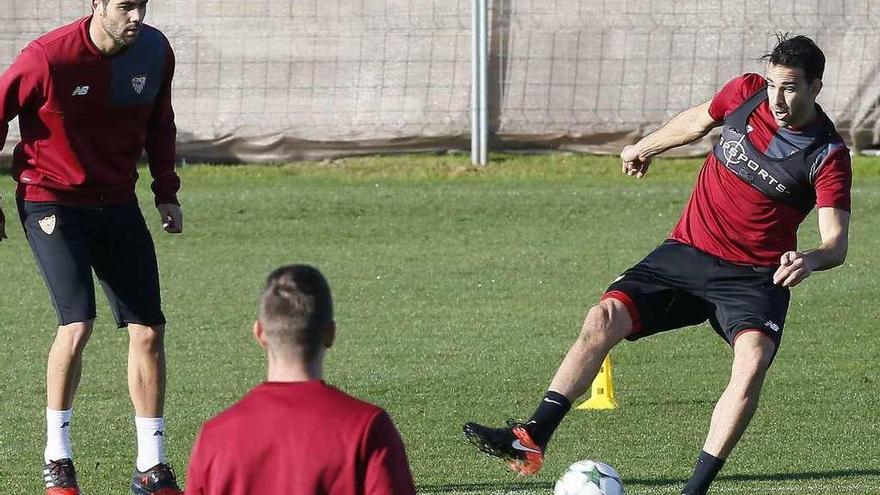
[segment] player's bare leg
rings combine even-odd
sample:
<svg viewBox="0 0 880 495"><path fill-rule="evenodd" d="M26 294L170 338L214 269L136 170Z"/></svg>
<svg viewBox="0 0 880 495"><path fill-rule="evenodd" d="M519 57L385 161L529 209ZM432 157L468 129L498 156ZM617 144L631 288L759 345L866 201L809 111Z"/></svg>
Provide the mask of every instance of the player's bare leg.
<svg viewBox="0 0 880 495"><path fill-rule="evenodd" d="M603 360L612 347L629 335L632 329L631 319L623 303L613 298L607 298L589 310L577 339L567 353L550 384L549 389L565 396L569 401L573 401L585 393L598 373Z"/></svg>
<svg viewBox="0 0 880 495"><path fill-rule="evenodd" d="M49 409L58 410L69 410L72 406L74 397L80 381L82 370L82 358L83 350L91 336L94 320L79 322L59 326L53 343L49 353L47 367L47 405Z"/></svg>
<svg viewBox="0 0 880 495"><path fill-rule="evenodd" d="M709 430L693 476L686 486L683 493L697 495L705 493L719 470L744 433L757 408L760 394L768 368L772 360L776 345L769 337L759 332L748 332L742 334L736 339L734 349L734 359L729 383L716 405L712 417Z"/></svg>
<svg viewBox="0 0 880 495"><path fill-rule="evenodd" d="M744 432L758 406L759 397L766 374L776 346L770 338L759 332L749 332L739 336L735 343L733 364L729 383L714 409L710 427L703 449L708 453L726 459Z"/></svg>
<svg viewBox="0 0 880 495"><path fill-rule="evenodd" d="M179 495L183 493L177 485L174 473L168 464L165 456L164 441L164 405L166 382L166 366L164 342L165 325L148 326L136 324L128 324L129 336L128 380L130 396L135 410L135 424L137 433L138 451L131 487L133 493L139 495L150 495L160 493L170 495Z"/></svg>
<svg viewBox="0 0 880 495"><path fill-rule="evenodd" d="M93 329L93 320L59 326L48 356L46 380L47 392L47 402L46 417L47 423L46 446L44 452L43 478L48 494L67 495L79 495L79 490L72 458L73 454L70 438L70 431L72 416L72 406L82 373L82 355Z"/></svg>
<svg viewBox="0 0 880 495"><path fill-rule="evenodd" d="M524 475L534 475L542 468L544 452L551 436L571 406L571 401L583 394L597 375L603 360L610 349L628 335L632 328L631 319L624 304L614 299L606 299L589 310L579 335L565 357L536 411L526 424L512 422L505 428L491 428L475 423L465 423L464 434L477 448L490 455L502 458L512 470Z"/></svg>
<svg viewBox="0 0 880 495"><path fill-rule="evenodd" d="M148 326L133 324L129 324L128 386L136 417L163 417L166 380L166 367L164 343L164 325Z"/></svg>

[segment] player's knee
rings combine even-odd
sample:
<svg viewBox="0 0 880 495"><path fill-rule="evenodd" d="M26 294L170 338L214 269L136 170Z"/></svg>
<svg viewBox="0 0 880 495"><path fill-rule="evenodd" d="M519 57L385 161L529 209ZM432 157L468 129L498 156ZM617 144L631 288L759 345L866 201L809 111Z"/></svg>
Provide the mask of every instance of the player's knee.
<svg viewBox="0 0 880 495"><path fill-rule="evenodd" d="M161 351L164 347L164 325L158 325L150 326L135 324L128 324L130 340L130 345L134 348L152 352Z"/></svg>
<svg viewBox="0 0 880 495"><path fill-rule="evenodd" d="M748 390L759 390L772 361L775 351L776 344L767 336L758 332L752 332L736 340L734 351L734 363L730 382Z"/></svg>
<svg viewBox="0 0 880 495"><path fill-rule="evenodd" d="M745 373L751 374L762 373L766 371L769 367L775 354L776 344L770 337L760 332L749 332L736 339L734 349L734 367Z"/></svg>
<svg viewBox="0 0 880 495"><path fill-rule="evenodd" d="M68 349L71 354L77 355L81 354L91 335L94 321L90 320L82 322L76 322L59 326L55 339L56 345Z"/></svg>
<svg viewBox="0 0 880 495"><path fill-rule="evenodd" d="M741 382L745 386L752 386L762 383L771 362L771 357L759 352L750 352L736 359L733 374L734 379Z"/></svg>
<svg viewBox="0 0 880 495"><path fill-rule="evenodd" d="M591 308L588 312L583 326L581 332L581 337L585 339L615 343L622 339L626 334L626 325L629 324L628 317L625 313L625 309L618 308L614 301L606 299Z"/></svg>

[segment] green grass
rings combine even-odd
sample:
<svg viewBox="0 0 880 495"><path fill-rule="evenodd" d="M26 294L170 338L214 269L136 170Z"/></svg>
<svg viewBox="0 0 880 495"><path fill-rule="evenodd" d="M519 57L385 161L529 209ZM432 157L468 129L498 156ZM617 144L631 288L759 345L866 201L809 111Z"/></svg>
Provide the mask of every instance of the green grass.
<svg viewBox="0 0 880 495"><path fill-rule="evenodd" d="M559 154L497 157L488 169L472 169L464 156L395 156L280 167L187 167L182 170L185 234L173 237L160 232L145 179L138 190L157 243L168 326L168 450L181 473L200 423L235 401L265 375L263 359L249 332L259 288L269 270L285 262L307 262L319 266L330 279L336 300L339 339L326 361L327 381L388 409L403 434L420 494L548 494L556 477L574 460L592 457L612 464L623 474L629 495L677 494L701 445L714 402L726 383L731 351L706 325L674 332L615 348L615 383L620 409L608 412L572 411L554 438L544 472L530 480L508 474L497 461L475 453L462 439L459 426L468 419L491 423L530 414L580 326L583 315L614 277L653 248L671 229L689 195L699 161L659 161L642 181L622 177L615 159ZM880 494L880 340L875 303L880 272L880 160L859 159L857 163L850 254L844 267L814 276L794 292L783 347L771 371L757 416L715 486L715 493ZM11 179L4 178L1 189L11 237L0 245L0 322L0 492L4 494L32 494L41 492L45 358L54 333L54 313L14 214ZM85 357L85 373L75 407L73 439L81 485L85 494L124 493L134 461L135 437L125 382L126 334L117 330L100 295L99 320ZM801 231L802 247L816 244L816 219L811 215Z"/></svg>

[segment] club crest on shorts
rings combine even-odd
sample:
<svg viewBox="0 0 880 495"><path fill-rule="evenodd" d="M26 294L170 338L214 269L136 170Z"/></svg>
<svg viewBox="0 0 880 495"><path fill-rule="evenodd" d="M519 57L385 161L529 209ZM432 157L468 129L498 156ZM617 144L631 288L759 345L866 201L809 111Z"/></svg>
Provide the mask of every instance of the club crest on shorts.
<svg viewBox="0 0 880 495"><path fill-rule="evenodd" d="M41 229L45 234L50 235L53 233L56 225L56 219L55 215L51 215L41 219L37 221Z"/></svg>
<svg viewBox="0 0 880 495"><path fill-rule="evenodd" d="M132 86L135 92L139 95L142 93L145 86L146 80L146 75L136 76L132 77Z"/></svg>

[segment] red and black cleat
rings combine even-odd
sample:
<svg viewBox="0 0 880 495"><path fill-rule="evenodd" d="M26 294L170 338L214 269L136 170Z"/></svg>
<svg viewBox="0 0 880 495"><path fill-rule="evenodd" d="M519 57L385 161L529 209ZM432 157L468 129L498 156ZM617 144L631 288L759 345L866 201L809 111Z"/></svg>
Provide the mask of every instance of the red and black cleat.
<svg viewBox="0 0 880 495"><path fill-rule="evenodd" d="M158 464L145 472L140 472L135 468L131 485L131 490L134 495L183 495L183 491L178 486L174 472L170 465L166 464Z"/></svg>
<svg viewBox="0 0 880 495"><path fill-rule="evenodd" d="M72 460L68 458L52 461L43 466L43 476L46 488L46 495L80 495L80 491L76 479L75 469Z"/></svg>
<svg viewBox="0 0 880 495"><path fill-rule="evenodd" d="M506 428L492 428L473 423L466 423L463 428L464 436L478 449L487 454L504 460L510 469L519 474L528 476L538 474L543 464L544 453L542 448L536 444L523 424L510 420Z"/></svg>

